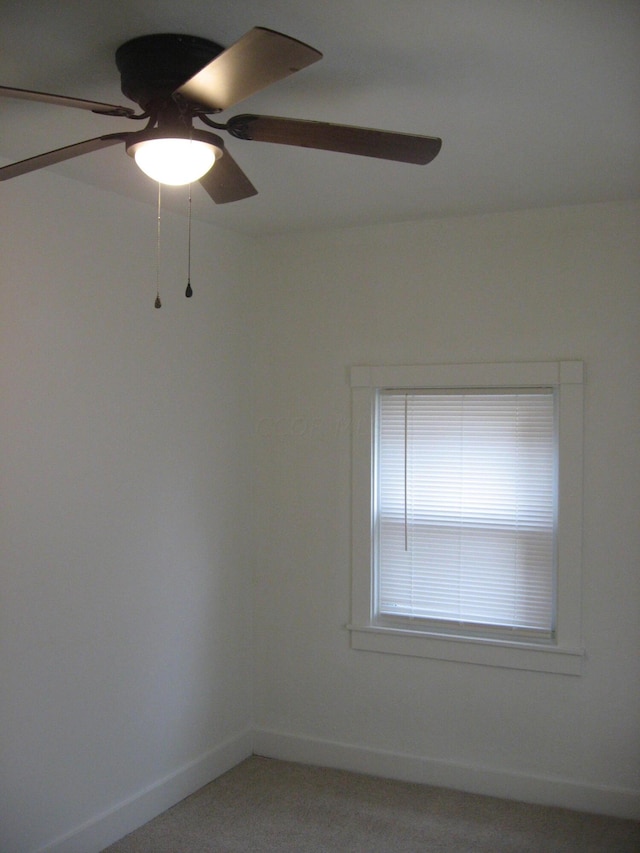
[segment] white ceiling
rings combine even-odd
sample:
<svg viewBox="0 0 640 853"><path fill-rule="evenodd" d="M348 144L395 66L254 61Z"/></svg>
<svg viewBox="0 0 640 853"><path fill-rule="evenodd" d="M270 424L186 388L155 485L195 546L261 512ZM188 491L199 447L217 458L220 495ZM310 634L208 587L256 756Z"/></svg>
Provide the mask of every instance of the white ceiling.
<svg viewBox="0 0 640 853"><path fill-rule="evenodd" d="M443 137L443 150L429 166L417 166L226 138L230 151L260 192L256 197L216 207L203 191L194 192L194 214L224 228L254 234L634 198L640 197L640 0L270 0L127 0L2 0L0 7L0 84L133 106L122 94L113 52L121 43L138 35L160 32L188 33L228 46L254 26L266 26L307 42L325 54L321 61L256 95L229 111L230 115L251 112L359 125ZM0 155L5 163L115 130L138 130L139 124L61 107L2 98L0 102ZM140 173L120 145L52 167L52 171L153 204L156 187ZM185 189L164 192L165 202L185 208ZM39 172L13 179L38 183Z"/></svg>

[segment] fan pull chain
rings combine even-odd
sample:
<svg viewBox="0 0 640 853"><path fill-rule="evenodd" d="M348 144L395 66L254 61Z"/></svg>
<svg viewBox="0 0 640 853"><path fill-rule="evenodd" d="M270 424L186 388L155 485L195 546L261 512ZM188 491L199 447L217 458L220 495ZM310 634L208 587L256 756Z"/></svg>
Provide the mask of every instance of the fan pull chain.
<svg viewBox="0 0 640 853"><path fill-rule="evenodd" d="M189 183L188 212L188 280L185 295L187 298L191 298L193 294L190 280L191 262L191 234L192 212L192 185Z"/></svg>
<svg viewBox="0 0 640 853"><path fill-rule="evenodd" d="M156 309L162 308L162 303L160 297L159 287L160 277L161 238L161 183L158 181L158 194L157 217L157 235L156 258L156 277L157 293L154 305Z"/></svg>

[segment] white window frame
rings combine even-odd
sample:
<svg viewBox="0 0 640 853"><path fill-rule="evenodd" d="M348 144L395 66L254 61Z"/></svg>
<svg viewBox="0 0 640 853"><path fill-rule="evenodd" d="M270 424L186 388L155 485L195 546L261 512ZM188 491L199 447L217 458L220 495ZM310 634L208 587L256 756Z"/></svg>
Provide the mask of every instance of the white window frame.
<svg viewBox="0 0 640 853"><path fill-rule="evenodd" d="M352 415L352 604L350 630L352 648L362 650L571 675L582 674L584 650L581 646L583 410L583 363L579 361L391 366L369 365L351 367ZM440 634L435 630L417 630L384 626L374 623L374 604L375 594L373 513L374 507L375 411L378 392L384 389L504 389L555 388L558 404L558 520L556 610L556 627L554 639L545 644L488 637Z"/></svg>

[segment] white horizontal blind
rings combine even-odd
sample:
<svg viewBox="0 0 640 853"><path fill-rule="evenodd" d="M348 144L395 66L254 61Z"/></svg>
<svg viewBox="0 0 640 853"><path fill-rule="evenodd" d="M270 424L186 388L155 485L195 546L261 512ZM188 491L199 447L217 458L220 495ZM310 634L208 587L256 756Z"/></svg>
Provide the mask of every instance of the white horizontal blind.
<svg viewBox="0 0 640 853"><path fill-rule="evenodd" d="M378 398L376 508L376 618L407 620L430 620L424 627L458 630L461 624L479 633L514 632L550 637L554 630L556 482L556 437L553 389L457 391L381 391Z"/></svg>

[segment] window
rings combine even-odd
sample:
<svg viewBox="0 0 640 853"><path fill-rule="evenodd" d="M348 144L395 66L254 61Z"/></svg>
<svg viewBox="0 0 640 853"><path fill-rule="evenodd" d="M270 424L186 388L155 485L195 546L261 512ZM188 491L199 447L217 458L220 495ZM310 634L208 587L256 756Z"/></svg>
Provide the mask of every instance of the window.
<svg viewBox="0 0 640 853"><path fill-rule="evenodd" d="M411 626L414 621L428 629L474 632L549 638L554 634L555 518L555 426L553 389L470 391L384 390L377 395L374 485L374 574L376 597L374 616L382 624Z"/></svg>
<svg viewBox="0 0 640 853"><path fill-rule="evenodd" d="M580 622L582 362L544 363L352 368L353 424L353 580L352 645L356 648L572 674L581 672Z"/></svg>

